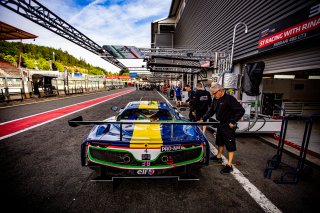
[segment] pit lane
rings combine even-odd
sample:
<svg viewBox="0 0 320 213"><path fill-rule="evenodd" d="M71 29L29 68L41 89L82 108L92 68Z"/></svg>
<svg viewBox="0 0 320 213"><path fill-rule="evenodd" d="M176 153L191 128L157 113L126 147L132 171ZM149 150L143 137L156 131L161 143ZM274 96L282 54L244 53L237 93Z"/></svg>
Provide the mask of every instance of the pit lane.
<svg viewBox="0 0 320 213"><path fill-rule="evenodd" d="M232 175L220 175L221 166L210 166L202 169L199 175L200 181L194 182L178 182L174 180L124 180L115 191L110 183L97 183L89 181L98 175L88 168L82 168L80 164L80 143L88 133L91 127L83 126L75 128L68 127L67 120L81 115L87 120L100 120L114 115L109 107L114 106L123 107L130 101L150 99L164 101L162 97L155 91L135 91L133 92L70 115L0 141L0 186L2 194L7 196L1 200L2 208L8 207L12 211L19 209L26 211L53 212L182 212L264 212L261 208ZM272 157L276 151L273 147L261 142L251 134L237 136L238 150L235 159L240 161L241 165L237 167L248 180L253 184L276 206L283 212L310 212L317 208L317 201L320 196L319 171L314 168L315 173L311 181L302 181L296 185L279 185L270 180L263 177L265 162ZM58 101L46 102L3 109L0 109L1 122L8 121L46 111L88 100L118 92L124 90L117 90L102 93L76 97ZM284 160L292 165L297 161L284 153ZM207 132L208 141L214 142L212 134Z"/></svg>

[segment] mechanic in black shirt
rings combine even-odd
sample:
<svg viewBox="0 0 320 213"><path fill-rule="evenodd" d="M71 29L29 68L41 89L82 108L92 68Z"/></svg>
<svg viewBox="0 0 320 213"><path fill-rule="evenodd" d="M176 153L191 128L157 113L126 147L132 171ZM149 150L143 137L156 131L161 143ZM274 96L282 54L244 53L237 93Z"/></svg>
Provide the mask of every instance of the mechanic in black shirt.
<svg viewBox="0 0 320 213"><path fill-rule="evenodd" d="M195 91L193 91L190 85L187 85L186 84L185 89L188 93L188 99L185 101L189 103L189 107L191 108L192 106L195 93ZM194 115L193 115L191 110L190 109L189 116L189 120L193 122L197 121L196 120Z"/></svg>
<svg viewBox="0 0 320 213"><path fill-rule="evenodd" d="M200 123L216 114L216 118L220 123L217 129L216 142L217 147L218 145L218 154L210 159L222 164L222 152L225 145L228 152L228 162L226 165L221 171L222 174L227 174L233 171L232 164L233 157L236 150L235 135L235 125L241 118L244 115L245 111L244 109L234 96L226 94L223 87L219 84L214 84L210 89L213 96L214 94L214 99L210 108L200 121Z"/></svg>
<svg viewBox="0 0 320 213"><path fill-rule="evenodd" d="M197 83L197 91L195 92L193 102L192 107L190 107L190 110L195 117L196 121L199 121L206 113L211 105L212 101L211 95L209 94L211 93L204 89L203 88L201 82ZM206 126L203 126L203 132L205 132L206 128Z"/></svg>

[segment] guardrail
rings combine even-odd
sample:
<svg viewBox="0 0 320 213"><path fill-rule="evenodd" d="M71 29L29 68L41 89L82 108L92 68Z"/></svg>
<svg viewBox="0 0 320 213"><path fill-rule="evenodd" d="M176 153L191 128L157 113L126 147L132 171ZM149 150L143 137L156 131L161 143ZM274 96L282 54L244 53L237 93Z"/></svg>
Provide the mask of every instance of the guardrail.
<svg viewBox="0 0 320 213"><path fill-rule="evenodd" d="M0 88L0 102L20 101L22 101L24 99L24 95L23 90L22 88Z"/></svg>

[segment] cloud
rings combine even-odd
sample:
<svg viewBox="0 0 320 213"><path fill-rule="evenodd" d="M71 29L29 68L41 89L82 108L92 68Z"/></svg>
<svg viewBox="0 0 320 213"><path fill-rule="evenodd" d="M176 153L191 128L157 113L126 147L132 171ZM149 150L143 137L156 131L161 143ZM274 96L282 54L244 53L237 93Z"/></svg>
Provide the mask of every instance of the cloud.
<svg viewBox="0 0 320 213"><path fill-rule="evenodd" d="M49 1L41 0L40 2L53 12L78 30L101 46L107 44L136 46L139 47L150 47L151 25L151 21L161 18L166 17L169 11L171 0L132 0L128 1L114 0L97 0L93 1L87 0L83 1L69 0L63 0ZM78 58L83 58L92 65L101 67L110 71L115 72L119 70L94 54L61 37L50 31L0 6L0 20L7 23L39 36L35 41L25 41L27 42L61 49L68 52ZM121 60L125 65L132 66L132 60Z"/></svg>

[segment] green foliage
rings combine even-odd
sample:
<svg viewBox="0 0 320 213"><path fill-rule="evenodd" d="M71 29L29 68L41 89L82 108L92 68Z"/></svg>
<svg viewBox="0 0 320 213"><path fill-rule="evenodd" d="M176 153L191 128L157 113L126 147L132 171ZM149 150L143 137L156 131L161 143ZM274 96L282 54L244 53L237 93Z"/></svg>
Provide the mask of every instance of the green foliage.
<svg viewBox="0 0 320 213"><path fill-rule="evenodd" d="M123 69L125 70L120 70L119 75L121 76L122 75L126 75L124 76L129 75L129 71L130 73L129 69Z"/></svg>
<svg viewBox="0 0 320 213"><path fill-rule="evenodd" d="M12 64L16 64L16 60L13 56L9 55L6 55L3 59L11 63Z"/></svg>
<svg viewBox="0 0 320 213"><path fill-rule="evenodd" d="M37 67L41 70L48 70L50 69L50 65L48 61L43 58L40 57L37 61Z"/></svg>
<svg viewBox="0 0 320 213"><path fill-rule="evenodd" d="M24 67L32 69L36 69L34 68L36 67L35 60L28 57L28 54L22 54L21 66Z"/></svg>
<svg viewBox="0 0 320 213"><path fill-rule="evenodd" d="M33 44L23 44L22 51L22 55L21 66L28 68L33 69L37 68L43 70L50 70L50 60L53 60L54 56L55 60L52 64L53 70L63 71L65 66L68 67L68 72L77 72L86 73L92 75L110 75L114 74L96 66L93 66L86 62L85 59L80 58L80 60L75 57L71 55L66 51L62 51L61 49L55 49L50 47L40 46ZM10 42L0 41L0 57L7 61L11 63L17 63L19 54L20 44L19 42Z"/></svg>
<svg viewBox="0 0 320 213"><path fill-rule="evenodd" d="M53 70L57 70L61 72L64 71L64 65L58 61L54 61L56 62L53 62ZM56 69L54 69L55 66Z"/></svg>

